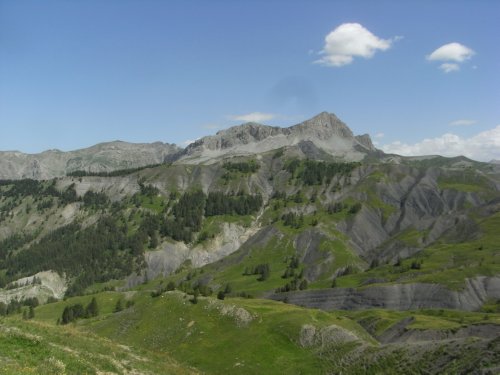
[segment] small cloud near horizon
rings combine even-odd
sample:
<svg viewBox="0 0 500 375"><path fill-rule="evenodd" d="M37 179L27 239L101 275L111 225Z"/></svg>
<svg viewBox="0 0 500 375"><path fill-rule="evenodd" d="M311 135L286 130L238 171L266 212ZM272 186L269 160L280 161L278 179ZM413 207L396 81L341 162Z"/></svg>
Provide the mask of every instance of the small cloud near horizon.
<svg viewBox="0 0 500 375"><path fill-rule="evenodd" d="M460 120L456 120L449 123L450 126L468 126L472 125L477 124L477 120L465 119L458 119Z"/></svg>
<svg viewBox="0 0 500 375"><path fill-rule="evenodd" d="M339 67L353 63L355 57L361 57L367 59L372 58L377 51L385 51L389 49L394 42L403 38L399 36L389 39L383 39L376 36L359 23L344 23L339 26L329 33L325 38L325 44L320 53L323 56L318 60L314 61L314 63L330 67Z"/></svg>
<svg viewBox="0 0 500 375"><path fill-rule="evenodd" d="M271 120L277 117L277 115L269 113L255 112L239 115L231 115L227 116L227 118L233 121L253 122L257 122L258 123Z"/></svg>
<svg viewBox="0 0 500 375"><path fill-rule="evenodd" d="M463 155L474 160L485 161L485 162L496 159L500 159L500 125L497 125L495 128L481 132L468 138L464 138L452 133L447 133L435 138L428 138L414 144L410 144L397 141L379 147L385 152L408 156L439 155L452 157L455 156Z"/></svg>

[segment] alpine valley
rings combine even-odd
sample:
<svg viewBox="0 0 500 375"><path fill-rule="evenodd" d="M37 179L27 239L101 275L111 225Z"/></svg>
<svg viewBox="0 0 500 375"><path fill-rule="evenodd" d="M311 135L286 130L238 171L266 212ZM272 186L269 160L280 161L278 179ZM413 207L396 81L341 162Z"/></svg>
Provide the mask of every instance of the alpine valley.
<svg viewBox="0 0 500 375"><path fill-rule="evenodd" d="M369 135L356 135L335 115L324 112L300 124L286 128L246 123L200 139L183 149L169 143L135 144L115 141L71 152L52 150L37 154L0 152L0 361L3 374L500 374L500 164L479 162L463 157L405 157L382 152L373 145Z"/></svg>

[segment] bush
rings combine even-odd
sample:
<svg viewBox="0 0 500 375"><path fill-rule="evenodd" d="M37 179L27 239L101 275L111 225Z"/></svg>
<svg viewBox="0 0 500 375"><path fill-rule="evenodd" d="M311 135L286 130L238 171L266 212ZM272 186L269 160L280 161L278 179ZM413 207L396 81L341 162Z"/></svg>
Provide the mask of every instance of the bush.
<svg viewBox="0 0 500 375"><path fill-rule="evenodd" d="M119 312L123 310L123 304L122 299L119 299L116 304L114 310L114 312Z"/></svg>

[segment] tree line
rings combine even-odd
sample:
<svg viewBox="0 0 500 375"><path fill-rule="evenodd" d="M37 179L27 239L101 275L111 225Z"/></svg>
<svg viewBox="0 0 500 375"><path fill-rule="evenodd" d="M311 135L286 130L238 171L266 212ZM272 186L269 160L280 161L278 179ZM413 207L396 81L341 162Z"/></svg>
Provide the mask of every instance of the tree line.
<svg viewBox="0 0 500 375"><path fill-rule="evenodd" d="M263 200L261 194L251 195L242 193L236 194L226 194L219 192L212 192L207 195L200 190L184 193L172 207L171 214L166 216L162 222L159 228L161 235L170 237L178 241L183 241L189 244L193 239L193 234L201 230L203 219L205 217L220 215L247 215L252 214L258 211L262 205Z"/></svg>
<svg viewBox="0 0 500 375"><path fill-rule="evenodd" d="M347 176L356 168L361 164L356 162L348 163L342 163L318 161L307 159L306 160L292 159L285 164L284 169L290 173L294 179L295 178L301 181L306 185L312 186L313 185L319 185L330 182L335 175Z"/></svg>
<svg viewBox="0 0 500 375"><path fill-rule="evenodd" d="M8 277L12 279L50 269L62 274L66 274L72 280L66 295L76 295L82 293L86 287L96 282L101 282L124 277L136 270L143 260L142 253L142 246L134 247L137 235L127 236L126 227L118 225L116 221L109 217L103 217L94 225L83 229L78 223L73 223L57 229L26 249L7 258L4 262Z"/></svg>
<svg viewBox="0 0 500 375"><path fill-rule="evenodd" d="M83 304L79 303L72 305L66 306L63 311L62 316L57 322L64 325L75 321L82 318L89 318L98 316L99 312L99 308L95 296L88 305L84 309Z"/></svg>
<svg viewBox="0 0 500 375"><path fill-rule="evenodd" d="M149 168L154 168L165 164L161 163L158 163L156 164L150 164L145 166L132 168L121 169L112 171L98 172L89 171L81 170L77 170L67 173L66 176L71 177L84 177L88 176L107 177L112 177L123 176L127 175Z"/></svg>
<svg viewBox="0 0 500 375"><path fill-rule="evenodd" d="M231 172L239 172L245 174L251 174L256 172L260 167L260 165L254 160L248 160L250 161L234 162L226 162L223 164L223 168Z"/></svg>

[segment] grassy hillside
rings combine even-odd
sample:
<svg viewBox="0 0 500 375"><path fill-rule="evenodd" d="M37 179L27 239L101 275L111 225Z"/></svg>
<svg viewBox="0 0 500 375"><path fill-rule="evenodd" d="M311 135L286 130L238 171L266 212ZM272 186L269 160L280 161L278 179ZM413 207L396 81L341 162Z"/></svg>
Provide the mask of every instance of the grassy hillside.
<svg viewBox="0 0 500 375"><path fill-rule="evenodd" d="M337 286L364 286L368 280L378 280L383 283L406 282L415 282L438 283L445 285L452 289L463 289L465 278L478 275L493 276L500 274L500 252L498 246L500 242L500 212L489 217L477 219L478 223L479 233L475 239L458 243L452 238L444 239L426 248L415 256L402 260L397 264L380 265L361 273L339 277L337 281ZM411 235L422 235L417 232L408 232L405 241L411 241Z"/></svg>
<svg viewBox="0 0 500 375"><path fill-rule="evenodd" d="M459 291L468 277L500 275L498 190L489 171L458 167L440 168L443 160L394 165L322 162L292 158L279 154L210 165L164 165L117 177L83 176L43 182L0 182L0 285L13 289L12 281L50 268L66 275L71 287L67 299L34 308L35 319L21 320L22 312L11 310L0 322L0 374L76 373L161 374L165 373L318 374L341 373L358 374L468 373L475 369L491 369L499 366L500 340L491 336L500 329L500 308L497 299L485 300L481 311L468 313L448 310L393 311L377 309L326 312L263 299L276 292L339 287L368 288L373 285L417 282L438 283ZM66 325L57 325L65 309L80 304L84 309L94 297L100 309L97 316L82 318ZM154 268L149 259L182 265L167 276L149 272L149 280L142 275ZM235 241L244 245L221 259L219 249Z"/></svg>
<svg viewBox="0 0 500 375"><path fill-rule="evenodd" d="M151 297L148 291L124 294L108 292L95 295L101 311L98 318L79 320L74 327L86 331L92 331L121 343L153 352L166 354L185 364L215 374L236 371L247 374L262 373L295 373L314 374L326 372L325 364L319 361L314 351L301 345L301 331L304 325L309 324L319 329L335 326L339 332L330 333L332 340L336 334L342 346L343 334L347 337L346 344L352 342L375 344L374 340L355 322L347 318L316 310L310 310L266 300L240 299L218 300L214 298L199 297L197 304L191 302L192 297L179 292L168 292L156 298ZM87 304L92 296L71 298L66 301L41 306L36 309L36 320L52 326L66 306L78 303ZM134 300L134 305L120 312L112 313L119 298Z"/></svg>
<svg viewBox="0 0 500 375"><path fill-rule="evenodd" d="M0 346L7 373L58 373L63 367L67 373L96 373L100 371L119 374L137 373L168 374L202 372L208 374L234 373L245 374L323 374L344 372L349 374L446 373L466 372L472 368L492 368L500 365L500 340L455 338L455 340L418 343L381 344L376 340L409 318L404 334L427 332L435 336L456 334L461 328L500 325L500 313L466 313L444 310L433 310L414 312L398 312L383 310L371 310L356 312L327 312L307 309L268 300L231 298L221 301L214 298L198 297L197 303L192 302L193 296L176 291L163 293L157 297L152 297L149 289L155 286L151 283L142 286L141 290L125 292L108 292L74 298L37 307L34 320L26 321L13 316L0 322ZM94 296L98 302L99 315L94 318L82 319L68 325L55 325L65 306L81 303L86 306ZM123 310L115 312L118 300L123 302Z"/></svg>
<svg viewBox="0 0 500 375"><path fill-rule="evenodd" d="M0 374L15 375L41 374L45 375L62 374L197 374L196 370L180 365L170 357L164 353L160 355L137 348L132 348L71 326L56 326L52 324L35 321L25 321L13 318L6 320L0 320L0 361L1 365Z"/></svg>

